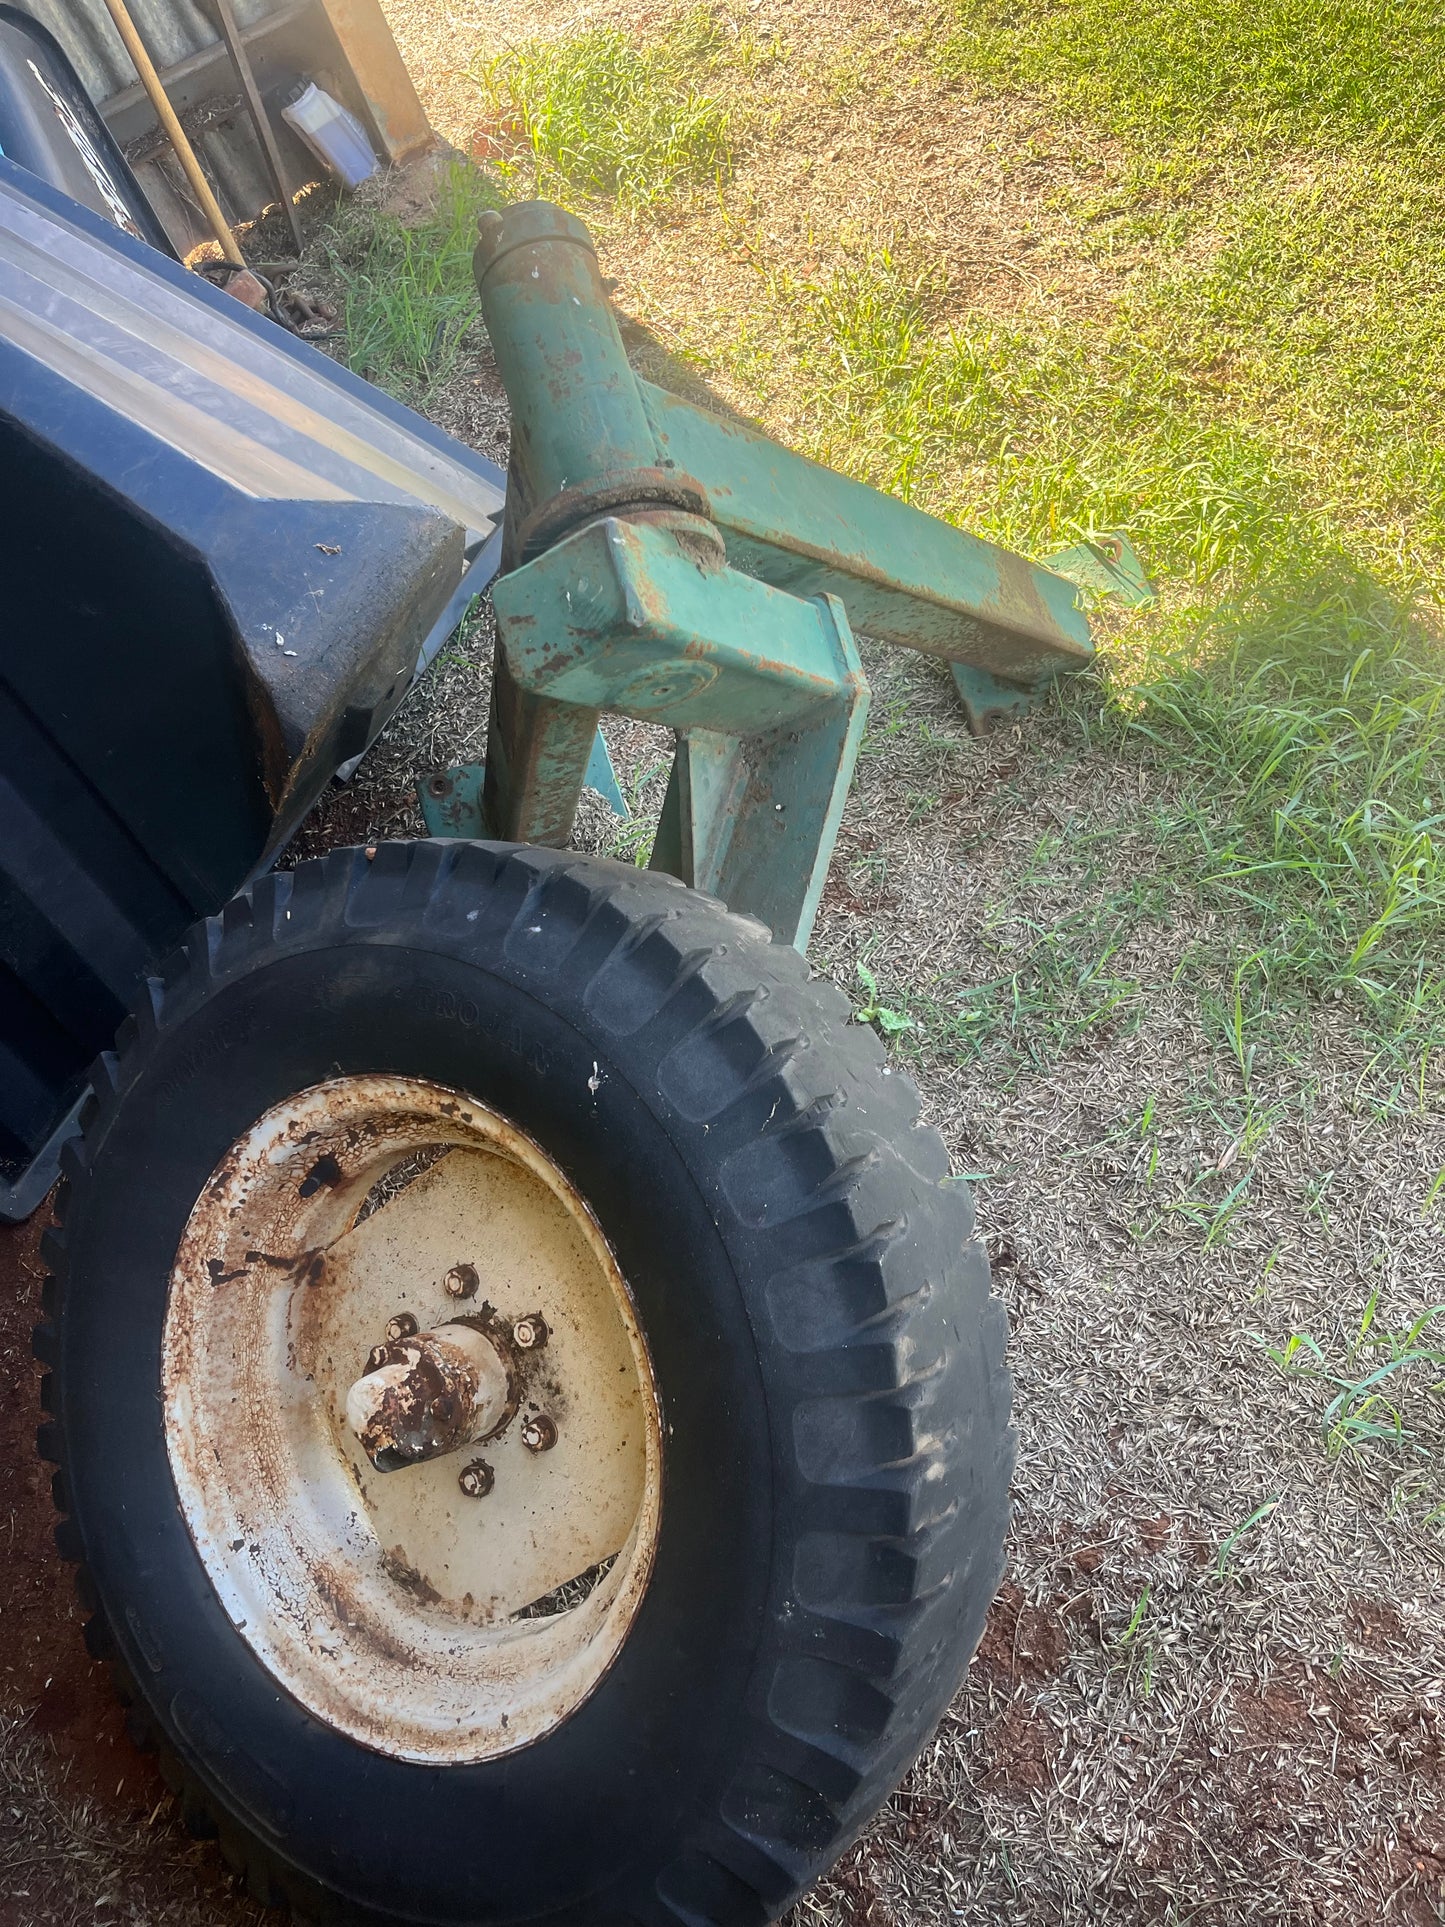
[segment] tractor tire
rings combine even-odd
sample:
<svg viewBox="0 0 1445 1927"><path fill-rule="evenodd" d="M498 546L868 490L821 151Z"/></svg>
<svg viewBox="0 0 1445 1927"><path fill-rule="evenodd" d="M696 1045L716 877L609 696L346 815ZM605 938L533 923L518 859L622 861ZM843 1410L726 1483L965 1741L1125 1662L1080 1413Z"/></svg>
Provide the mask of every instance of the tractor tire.
<svg viewBox="0 0 1445 1927"><path fill-rule="evenodd" d="M960 1684L1000 1577L1013 1446L1003 1315L940 1138L918 1122L916 1092L837 993L761 927L665 877L563 852L484 843L418 842L344 851L262 879L187 937L100 1064L47 1238L42 1453L55 1462L59 1550L77 1565L92 1649L106 1655L193 1828L213 1834L258 1901L354 1927L742 1927L774 1920L859 1832L914 1759ZM382 1411L374 1372L415 1372L420 1323L507 1380L458 1451L356 1429ZM456 1429L450 1392L415 1423Z"/></svg>

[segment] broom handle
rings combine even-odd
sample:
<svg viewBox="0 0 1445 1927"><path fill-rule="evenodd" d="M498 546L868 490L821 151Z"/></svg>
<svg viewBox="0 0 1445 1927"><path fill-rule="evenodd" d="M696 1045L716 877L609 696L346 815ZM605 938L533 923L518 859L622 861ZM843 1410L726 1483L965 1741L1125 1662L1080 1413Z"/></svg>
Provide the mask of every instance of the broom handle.
<svg viewBox="0 0 1445 1927"><path fill-rule="evenodd" d="M226 259L236 266L244 266L244 259L193 149L166 94L159 75L147 51L124 0L104 1L161 125L171 143L194 194Z"/></svg>

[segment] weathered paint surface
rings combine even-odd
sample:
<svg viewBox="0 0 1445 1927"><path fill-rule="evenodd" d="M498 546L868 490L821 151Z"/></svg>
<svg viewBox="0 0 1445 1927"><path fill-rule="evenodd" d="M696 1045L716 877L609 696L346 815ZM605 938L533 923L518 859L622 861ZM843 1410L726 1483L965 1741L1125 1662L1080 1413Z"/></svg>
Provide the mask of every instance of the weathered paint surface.
<svg viewBox="0 0 1445 1927"><path fill-rule="evenodd" d="M585 226L564 211L537 201L484 217L475 262L480 299L513 415L509 561L494 591L499 636L482 814L495 835L563 845L569 837L597 716L611 710L672 725L679 743L652 861L768 922L777 935L806 946L852 771L868 696L851 629L941 656L954 664L973 728L1021 709L1050 677L1084 666L1093 654L1088 621L1071 580L786 451L744 425L696 408L633 375ZM465 813L450 791L435 798L436 820Z"/></svg>
<svg viewBox="0 0 1445 1927"><path fill-rule="evenodd" d="M383 144L383 158L398 165L428 151L436 141L415 87L389 29L379 0L319 0L319 5L336 34L377 135Z"/></svg>
<svg viewBox="0 0 1445 1927"><path fill-rule="evenodd" d="M837 594L857 632L979 666L1025 682L1085 664L1092 654L1089 625L1070 580L779 446L743 424L711 414L646 383L638 383L659 449L700 480L734 566L798 595Z"/></svg>
<svg viewBox="0 0 1445 1927"><path fill-rule="evenodd" d="M458 1092L418 1080L377 1076L334 1080L275 1108L226 1154L190 1217L172 1273L163 1360L166 1436L180 1504L214 1588L239 1631L280 1683L326 1722L394 1757L439 1763L484 1759L529 1743L576 1709L619 1651L648 1580L661 1503L661 1423L645 1343L613 1256L592 1214L540 1148L506 1120ZM498 1334L540 1318L546 1342L515 1348L516 1405L484 1447L492 1485L483 1495L462 1486L469 1449L377 1473L347 1419L347 1396L377 1349L438 1327L488 1326ZM376 1181L421 1148L451 1148L389 1201L356 1222ZM529 1617L558 1588L610 1560L610 1568L578 1607ZM479 1289L460 1309L444 1280L460 1262L476 1269ZM550 1450L528 1445L542 1415L556 1427Z"/></svg>
<svg viewBox="0 0 1445 1927"><path fill-rule="evenodd" d="M490 833L483 802L486 768L483 763L469 763L427 773L420 782L418 794L421 812L428 834L435 837L482 839ZM620 819L631 815L606 744L599 728L594 737L584 776L584 786L598 793Z"/></svg>
<svg viewBox="0 0 1445 1927"><path fill-rule="evenodd" d="M1145 607L1155 602L1156 595L1139 556L1125 536L1115 531L1101 533L1046 558L1046 566L1072 581L1111 596L1131 607Z"/></svg>
<svg viewBox="0 0 1445 1927"><path fill-rule="evenodd" d="M759 917L783 940L807 946L867 714L868 689L843 606L833 598L800 599L711 561L705 565L675 539L681 518L608 517L590 522L539 558L499 580L493 593L499 644L510 677L544 712L563 719L613 711L667 724L681 733L653 862ZM510 833L525 835L532 825L524 818Z"/></svg>

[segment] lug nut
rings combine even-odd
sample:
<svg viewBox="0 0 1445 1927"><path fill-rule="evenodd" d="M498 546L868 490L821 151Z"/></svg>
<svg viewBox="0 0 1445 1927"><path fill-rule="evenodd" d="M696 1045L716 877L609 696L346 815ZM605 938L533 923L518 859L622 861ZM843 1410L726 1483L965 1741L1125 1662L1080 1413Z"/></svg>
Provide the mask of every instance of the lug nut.
<svg viewBox="0 0 1445 1927"><path fill-rule="evenodd" d="M386 1329L388 1340L394 1343L415 1335L419 1329L418 1319L408 1312L401 1312L392 1317L388 1322Z"/></svg>
<svg viewBox="0 0 1445 1927"><path fill-rule="evenodd" d="M488 1495L493 1489L495 1478L493 1468L485 1461L480 1459L467 1464L458 1476L459 1487L466 1496L476 1498Z"/></svg>
<svg viewBox="0 0 1445 1927"><path fill-rule="evenodd" d="M528 1350L540 1347L545 1344L549 1335L549 1329L539 1313L518 1320L513 1327L512 1336L514 1344L520 1349Z"/></svg>
<svg viewBox="0 0 1445 1927"><path fill-rule="evenodd" d="M450 1268L443 1282L446 1293L453 1298L464 1299L474 1296L479 1288L479 1278L475 1267L468 1263L462 1263Z"/></svg>
<svg viewBox="0 0 1445 1927"><path fill-rule="evenodd" d="M535 1454L550 1450L557 1441L557 1426L547 1413L539 1413L524 1419L520 1434L524 1447Z"/></svg>

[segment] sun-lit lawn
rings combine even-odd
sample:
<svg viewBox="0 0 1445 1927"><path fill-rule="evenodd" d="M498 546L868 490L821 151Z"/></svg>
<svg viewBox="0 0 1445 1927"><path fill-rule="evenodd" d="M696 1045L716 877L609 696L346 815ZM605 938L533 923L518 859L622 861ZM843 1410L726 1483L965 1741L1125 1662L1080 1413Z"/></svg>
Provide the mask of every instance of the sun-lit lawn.
<svg viewBox="0 0 1445 1927"><path fill-rule="evenodd" d="M1220 910L1220 981L1245 973L1264 1001L1348 997L1406 1089L1445 1030L1441 944L1445 928L1445 792L1438 593L1445 576L1445 456L1437 399L1445 385L1445 114L1432 105L1445 75L1445 42L1429 5L1178 0L1144 11L1097 0L957 0L943 32L918 30L838 64L852 95L920 69L982 94L1020 90L1106 145L1107 161L1062 194L1059 211L1081 256L1131 263L1116 295L1083 311L1003 312L971 300L905 228L863 236L811 269L755 251L734 281L731 342L698 349L699 367L737 383L807 451L1036 556L1096 527L1127 530L1161 589L1158 609L1129 621L1104 613L1104 676L1060 695L1078 729L1174 779L1155 819L1162 868ZM640 40L607 26L527 44L473 64L479 111L511 155L497 186L570 200L593 219L662 222L702 205L741 231L748 215L729 203L735 167L786 124L792 78L786 46L725 9L690 8ZM471 308L467 255L475 176L421 233L381 224L351 266L353 364L421 388L447 373Z"/></svg>

